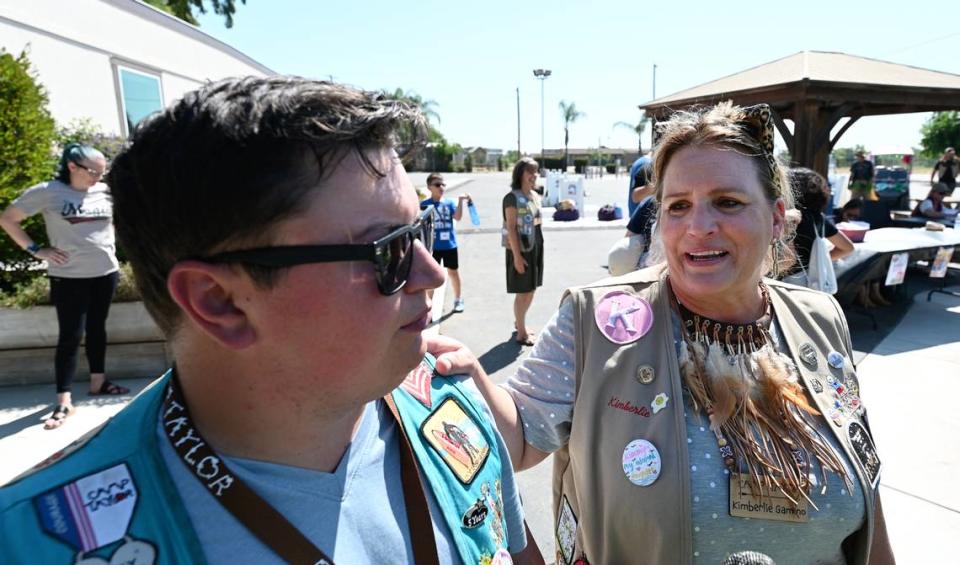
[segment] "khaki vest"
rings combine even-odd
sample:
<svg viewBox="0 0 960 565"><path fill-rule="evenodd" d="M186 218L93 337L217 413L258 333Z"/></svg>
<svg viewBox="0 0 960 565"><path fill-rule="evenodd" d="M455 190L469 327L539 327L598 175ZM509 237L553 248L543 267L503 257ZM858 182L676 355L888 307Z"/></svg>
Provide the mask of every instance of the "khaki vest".
<svg viewBox="0 0 960 565"><path fill-rule="evenodd" d="M576 335L576 394L569 444L556 453L553 484L555 524L562 504L569 504L577 521L575 556L597 564L630 563L671 564L692 562L692 516L689 469L682 388L663 266L657 266L567 291L573 300ZM828 295L768 280L773 308L787 346L807 389L813 391L812 379L822 382L822 392L813 394L818 410L827 415L833 399L825 378L828 374L858 388L851 359L852 352L846 321L838 306ZM594 316L595 305L606 293L619 290L633 293L651 303L655 321L650 331L636 342L621 346L611 341L598 329ZM879 483L879 464L874 468L872 482L849 437L849 427L857 423L865 433L868 428L862 413L845 419L842 425L828 424L850 460L866 498L866 522L850 546L844 548L850 563L867 563L873 529L876 489ZM661 457L660 477L648 487L635 486L627 480L621 464L624 447L634 439L645 439L656 445ZM629 401L633 407L648 407L659 392L669 395L668 405L657 414L643 415L609 407L610 403ZM834 369L827 364L828 352L842 351L846 359L843 369ZM653 368L654 381L642 385L637 378L639 368ZM816 369L808 360L816 353Z"/></svg>

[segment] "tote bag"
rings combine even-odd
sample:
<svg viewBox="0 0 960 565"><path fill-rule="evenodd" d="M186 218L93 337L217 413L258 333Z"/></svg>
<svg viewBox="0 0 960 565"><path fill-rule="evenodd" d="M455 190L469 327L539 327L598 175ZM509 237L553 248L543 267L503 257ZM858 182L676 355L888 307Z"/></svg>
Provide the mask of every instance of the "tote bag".
<svg viewBox="0 0 960 565"><path fill-rule="evenodd" d="M837 293L838 285L827 241L814 224L814 229L816 236L812 244L809 263L806 274L808 288L832 294Z"/></svg>

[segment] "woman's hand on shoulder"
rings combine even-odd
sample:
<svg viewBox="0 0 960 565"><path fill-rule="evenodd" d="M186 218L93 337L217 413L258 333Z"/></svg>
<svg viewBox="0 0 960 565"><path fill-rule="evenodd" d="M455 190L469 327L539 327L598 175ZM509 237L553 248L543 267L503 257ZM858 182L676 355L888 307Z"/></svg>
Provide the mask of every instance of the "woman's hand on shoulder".
<svg viewBox="0 0 960 565"><path fill-rule="evenodd" d="M461 342L450 337L439 335L425 336L428 352L436 358L436 372L442 375L451 375L466 374L475 379L481 375L486 376L479 361L473 352Z"/></svg>

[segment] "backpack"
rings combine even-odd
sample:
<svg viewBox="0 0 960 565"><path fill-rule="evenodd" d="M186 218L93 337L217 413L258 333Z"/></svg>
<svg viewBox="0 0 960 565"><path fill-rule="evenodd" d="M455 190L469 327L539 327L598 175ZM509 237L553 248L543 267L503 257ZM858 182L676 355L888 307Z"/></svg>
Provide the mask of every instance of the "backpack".
<svg viewBox="0 0 960 565"><path fill-rule="evenodd" d="M598 212L598 221L611 221L616 219L616 210L614 206L609 204L601 207ZM622 210L621 212L621 218L622 216Z"/></svg>

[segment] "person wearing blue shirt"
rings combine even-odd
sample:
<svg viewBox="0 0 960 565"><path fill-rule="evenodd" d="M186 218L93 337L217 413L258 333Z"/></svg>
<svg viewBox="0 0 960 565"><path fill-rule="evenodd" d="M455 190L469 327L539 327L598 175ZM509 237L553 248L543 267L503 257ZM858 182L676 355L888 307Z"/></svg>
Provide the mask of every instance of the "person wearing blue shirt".
<svg viewBox="0 0 960 565"><path fill-rule="evenodd" d="M430 291L444 282L444 272L431 256L434 213L418 211L418 198L392 143L398 127L423 138L427 122L418 108L383 96L328 82L284 76L235 78L209 83L142 121L109 172L118 239L130 262L146 308L168 339L172 367L108 422L0 490L0 563L392 563L409 564L544 563L533 541L528 539L510 457L486 403L465 376L441 377L431 353L455 340L423 333L432 321Z"/></svg>
<svg viewBox="0 0 960 565"><path fill-rule="evenodd" d="M435 234L433 248L433 256L437 263L445 267L454 292L454 312L464 312L465 304L461 292L461 281L459 273L459 261L455 225L454 221L460 221L463 213L464 204L471 201L470 195L465 193L458 196L456 205L452 199L443 197L446 187L443 176L437 173L431 173L427 178L427 184L431 197L419 203L422 210L432 207L436 210L434 225Z"/></svg>
<svg viewBox="0 0 960 565"><path fill-rule="evenodd" d="M630 169L628 182L629 186L627 204L628 202L628 215L632 218L635 211L643 199L654 194L654 186L650 181L650 172L652 168L652 162L649 156L640 156L632 165Z"/></svg>

